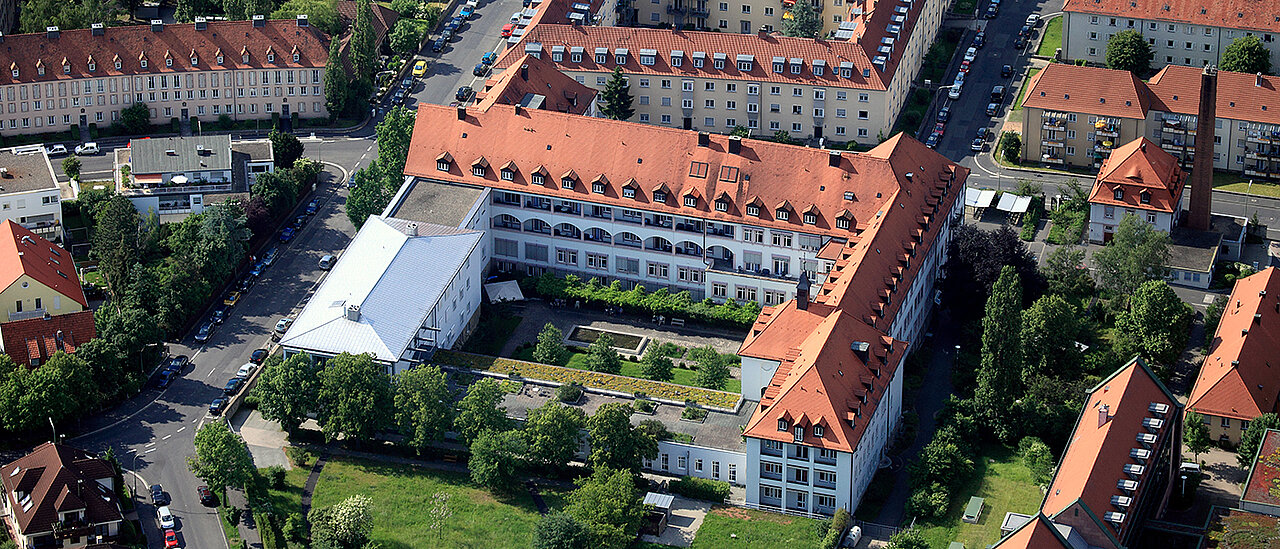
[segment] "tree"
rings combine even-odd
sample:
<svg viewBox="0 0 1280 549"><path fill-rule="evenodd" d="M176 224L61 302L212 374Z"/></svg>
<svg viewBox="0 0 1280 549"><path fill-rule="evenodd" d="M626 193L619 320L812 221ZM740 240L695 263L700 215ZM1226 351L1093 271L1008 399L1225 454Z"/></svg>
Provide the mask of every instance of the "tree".
<svg viewBox="0 0 1280 549"><path fill-rule="evenodd" d="M1022 354L1020 335L1022 304L1021 288L1018 275L1013 267L1005 266L992 290L983 320L981 363L978 373L978 388L975 394L977 406L1001 440L1008 440L1013 434L1014 418L1011 413L1013 402L1021 396Z"/></svg>
<svg viewBox="0 0 1280 549"><path fill-rule="evenodd" d="M67 156L62 162L62 168L69 179L78 180L81 172L81 160L76 156Z"/></svg>
<svg viewBox="0 0 1280 549"><path fill-rule="evenodd" d="M607 118L618 120L628 120L634 115L633 98L630 93L629 83L624 78L621 67L615 67L613 73L601 94L603 105L601 111Z"/></svg>
<svg viewBox="0 0 1280 549"><path fill-rule="evenodd" d="M393 181L393 187L398 188L403 177L403 173L410 147L416 116L416 111L402 106L398 106L389 110L377 127L378 160L389 180Z"/></svg>
<svg viewBox="0 0 1280 549"><path fill-rule="evenodd" d="M144 103L139 102L122 109L120 116L120 122L126 133L135 135L140 134L147 133L150 128L150 121L151 115L149 107Z"/></svg>
<svg viewBox="0 0 1280 549"><path fill-rule="evenodd" d="M723 390L731 376L726 359L709 346L704 348L698 359L698 368L694 376L694 383L701 387L717 390Z"/></svg>
<svg viewBox="0 0 1280 549"><path fill-rule="evenodd" d="M1235 38L1223 53L1219 66L1220 70L1253 74L1269 74L1271 70L1271 64L1270 53L1260 39L1254 35L1247 35Z"/></svg>
<svg viewBox="0 0 1280 549"><path fill-rule="evenodd" d="M336 119L344 110L346 106L348 82L344 73L342 59L339 48L339 40L331 40L328 56L328 61L325 68L324 81L325 105L331 120Z"/></svg>
<svg viewBox="0 0 1280 549"><path fill-rule="evenodd" d="M782 28L782 34L789 37L816 38L822 29L822 22L819 14L811 2L796 1L788 12L791 18L784 17Z"/></svg>
<svg viewBox="0 0 1280 549"><path fill-rule="evenodd" d="M564 466L574 459L580 446L587 420L585 413L581 409L564 406L554 400L550 400L542 406L529 410L525 428L528 445L528 458L530 462L547 466Z"/></svg>
<svg viewBox="0 0 1280 549"><path fill-rule="evenodd" d="M1267 430L1280 428L1280 418L1277 414L1268 412L1260 415L1250 422L1248 427L1241 437L1241 441L1237 449L1237 460L1241 467L1247 468L1251 467L1255 456L1263 440Z"/></svg>
<svg viewBox="0 0 1280 549"><path fill-rule="evenodd" d="M621 358L613 346L613 337L607 333L602 333L589 346L586 361L586 368L592 371L613 374L621 373Z"/></svg>
<svg viewBox="0 0 1280 549"><path fill-rule="evenodd" d="M396 421L405 443L419 451L427 448L433 443L443 440L446 432L453 423L454 397L448 386L446 377L439 367L428 365L423 365L400 373L395 376L394 400Z"/></svg>
<svg viewBox="0 0 1280 549"><path fill-rule="evenodd" d="M504 394L498 382L491 378L482 378L471 385L466 394L459 403L457 415L454 420L454 430L463 443L469 444L486 430L505 431L509 425L505 407L500 406Z"/></svg>
<svg viewBox="0 0 1280 549"><path fill-rule="evenodd" d="M751 133L750 129L745 126L740 125L736 125L729 134L731 136L736 136L745 138L750 137Z"/></svg>
<svg viewBox="0 0 1280 549"><path fill-rule="evenodd" d="M504 431L484 430L472 442L470 446L471 456L467 464L471 480L476 484L492 491L510 492L518 488L517 475L524 463L524 456L528 449L527 440L523 431L513 429Z"/></svg>
<svg viewBox="0 0 1280 549"><path fill-rule="evenodd" d="M224 421L215 421L202 425L194 437L195 455L187 458L188 465L193 473L215 488L228 487L243 488L255 473L253 461L243 440L239 435L231 431Z"/></svg>
<svg viewBox="0 0 1280 549"><path fill-rule="evenodd" d="M919 530L912 528L896 532L890 539L886 549L928 549L928 544Z"/></svg>
<svg viewBox="0 0 1280 549"><path fill-rule="evenodd" d="M1057 247L1047 255L1043 273L1050 292L1065 296L1085 296L1092 293L1094 285L1087 268L1084 263L1085 251L1071 244Z"/></svg>
<svg viewBox="0 0 1280 549"><path fill-rule="evenodd" d="M191 23L194 19L194 7L192 4L192 0L177 0L174 15L175 21L179 23Z"/></svg>
<svg viewBox="0 0 1280 549"><path fill-rule="evenodd" d="M352 41L352 63L358 79L369 79L376 69L375 65L376 57L376 38L373 23L373 16L370 0L357 0L357 10Z"/></svg>
<svg viewBox="0 0 1280 549"><path fill-rule="evenodd" d="M317 28L331 36L338 36L342 30L342 23L336 9L332 3L325 0L288 0L270 14L270 19L295 20L297 15L307 14L309 25ZM337 58L330 57L337 62Z"/></svg>
<svg viewBox="0 0 1280 549"><path fill-rule="evenodd" d="M1073 378L1081 359L1076 343L1082 332L1078 310L1059 295L1047 294L1036 301L1023 313L1020 337L1024 352L1022 379L1024 383L1038 375Z"/></svg>
<svg viewBox="0 0 1280 549"><path fill-rule="evenodd" d="M416 18L421 7L421 0L393 0L391 3L391 9L399 13L402 18Z"/></svg>
<svg viewBox="0 0 1280 549"><path fill-rule="evenodd" d="M542 517L535 528L533 545L534 549L593 549L592 533L587 526L566 512L553 512Z"/></svg>
<svg viewBox="0 0 1280 549"><path fill-rule="evenodd" d="M81 0L77 2L62 2L55 0L25 0L18 11L19 15L19 26L22 33L37 33L44 32L47 26L57 26L63 30L88 28L91 23L116 20L115 14L118 10L115 2L104 0Z"/></svg>
<svg viewBox="0 0 1280 549"><path fill-rule="evenodd" d="M658 351L657 345L649 345L644 354L640 362L640 369L642 377L656 381L670 381L673 376L673 361L664 354Z"/></svg>
<svg viewBox="0 0 1280 549"><path fill-rule="evenodd" d="M353 355L345 352L326 361L318 376L319 382L317 418L327 441L335 440L340 436L348 440L361 441L371 441L375 434L392 423L392 407L394 403L390 379L381 365L375 363L369 354Z"/></svg>
<svg viewBox="0 0 1280 549"><path fill-rule="evenodd" d="M367 547L368 538L373 529L372 500L363 494L355 494L332 506L313 510L309 518L312 525L312 548L335 549L357 549Z"/></svg>
<svg viewBox="0 0 1280 549"><path fill-rule="evenodd" d="M277 128L273 128L268 137L272 144L274 161L277 167L292 168L295 162L302 154L304 150L304 146L296 136L291 133L286 133L281 131Z"/></svg>
<svg viewBox="0 0 1280 549"><path fill-rule="evenodd" d="M1039 486L1048 486L1052 479L1055 465L1055 459L1051 450L1043 441L1038 438L1029 436L1024 438L1019 444L1019 452L1025 465L1031 473L1032 481Z"/></svg>
<svg viewBox="0 0 1280 549"><path fill-rule="evenodd" d="M137 246L140 230L141 218L129 199L118 195L113 197L98 212L91 237L92 244L89 255L99 262L99 271L106 281L109 293L114 296L121 296L129 270L138 259L139 253Z"/></svg>
<svg viewBox="0 0 1280 549"><path fill-rule="evenodd" d="M611 402L601 406L587 422L591 450L590 461L593 468L600 469L608 468L639 471L643 459L654 459L657 455L657 441L646 434L635 429L630 422L630 417L635 410L628 404Z"/></svg>
<svg viewBox="0 0 1280 549"><path fill-rule="evenodd" d="M1135 30L1124 30L1115 34L1108 40L1105 55L1107 67L1116 70L1128 71L1141 78L1150 70L1150 65L1153 55L1151 47L1139 32Z"/></svg>
<svg viewBox="0 0 1280 549"><path fill-rule="evenodd" d="M1170 365L1176 361L1186 346L1192 311L1163 280L1151 280L1142 284L1129 299L1129 307L1116 316L1116 347L1121 356L1140 354L1143 358L1159 364Z"/></svg>
<svg viewBox="0 0 1280 549"><path fill-rule="evenodd" d="M1194 454L1197 462L1199 455L1208 451L1213 445L1206 418L1198 412L1192 411L1188 411L1184 419L1184 424L1183 441L1186 445L1188 450Z"/></svg>
<svg viewBox="0 0 1280 549"><path fill-rule="evenodd" d="M552 323L548 322L539 333L533 352L533 359L538 362L555 365L564 365L568 359L568 353L563 344L563 333L556 327Z"/></svg>
<svg viewBox="0 0 1280 549"><path fill-rule="evenodd" d="M1003 267L1009 264L1015 268L1024 289L1024 304L1038 296L1043 285L1035 260L1026 245L1010 227L1004 226L989 232L977 228L971 224L962 224L954 229L947 262L944 266L947 275L942 284L943 295L953 315L963 318L970 318L982 311L994 284L1000 275Z"/></svg>
<svg viewBox="0 0 1280 549"><path fill-rule="evenodd" d="M1223 295L1218 295L1206 308L1203 319L1205 340L1204 347L1206 352L1211 351L1218 327L1220 323L1223 312L1229 300L1229 296Z"/></svg>
<svg viewBox="0 0 1280 549"><path fill-rule="evenodd" d="M1093 254L1092 261L1097 269L1100 286L1119 296L1131 295L1146 280L1162 278L1169 255L1169 234L1154 229L1151 225L1140 220L1135 215L1124 215L1110 243Z"/></svg>
<svg viewBox="0 0 1280 549"><path fill-rule="evenodd" d="M395 189L389 186L384 178L381 166L375 158L367 167L356 171L354 175L355 186L350 190L346 205L346 212L349 219L358 230L362 226L369 216L381 214L394 195Z"/></svg>
<svg viewBox="0 0 1280 549"><path fill-rule="evenodd" d="M421 43L423 30L415 20L401 18L395 25L394 29L389 36L389 43L392 51L407 55L411 55L417 51Z"/></svg>
<svg viewBox="0 0 1280 549"><path fill-rule="evenodd" d="M776 130L770 140L777 143L788 144L795 144L796 140L792 139L787 131L783 130Z"/></svg>
<svg viewBox="0 0 1280 549"><path fill-rule="evenodd" d="M593 547L605 549L622 549L628 547L636 536L646 514L635 481L634 473L626 470L611 470L607 468L598 468L591 476L579 481L579 487L570 494L566 512L585 525L594 539Z"/></svg>
<svg viewBox="0 0 1280 549"><path fill-rule="evenodd" d="M1021 140L1018 133L1010 131L1004 131L1001 135L998 145L1002 153L1003 159L1009 163L1016 163L1020 160L1021 146Z"/></svg>
<svg viewBox="0 0 1280 549"><path fill-rule="evenodd" d="M319 386L317 380L318 369L309 356L303 353L299 353L282 360L279 355L273 355L266 360L253 393L258 400L258 410L266 420L279 422L284 430L289 433L295 432L306 418L307 414L315 410L318 397Z"/></svg>

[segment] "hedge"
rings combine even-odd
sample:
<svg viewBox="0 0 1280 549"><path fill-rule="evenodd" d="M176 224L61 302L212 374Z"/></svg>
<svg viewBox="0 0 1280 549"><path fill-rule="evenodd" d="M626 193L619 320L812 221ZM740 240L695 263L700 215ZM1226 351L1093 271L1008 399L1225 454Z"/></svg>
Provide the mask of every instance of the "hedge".
<svg viewBox="0 0 1280 549"><path fill-rule="evenodd" d="M845 532L852 524L852 518L847 510L842 507L837 509L831 521L830 526L820 545L820 549L836 549L842 539Z"/></svg>
<svg viewBox="0 0 1280 549"><path fill-rule="evenodd" d="M274 523L271 515L265 512L254 512L253 516L263 544L264 549L285 549L286 545L277 527Z"/></svg>
<svg viewBox="0 0 1280 549"><path fill-rule="evenodd" d="M538 363L453 351L442 351L436 353L435 362L442 364L482 371L487 371L558 383L576 383L583 386L629 394L642 393L651 397L683 402L692 401L702 405L733 410L740 396L734 393L679 385L629 377L547 365Z"/></svg>
<svg viewBox="0 0 1280 549"><path fill-rule="evenodd" d="M581 300L591 304L618 306L632 313L657 314L669 317L682 317L715 324L747 327L754 323L761 310L760 305L753 301L741 306L731 299L718 305L708 298L696 303L688 291L671 293L665 287L649 293L641 284L630 290L623 289L620 281L615 281L606 286L597 278L593 277L584 282L581 277L572 274L562 277L547 273L540 276L524 278L520 282L521 288L527 293L532 292L544 297Z"/></svg>
<svg viewBox="0 0 1280 549"><path fill-rule="evenodd" d="M720 503L726 502L730 494L730 485L726 482L688 476L684 476L679 479L670 482L669 487L671 492L690 498Z"/></svg>

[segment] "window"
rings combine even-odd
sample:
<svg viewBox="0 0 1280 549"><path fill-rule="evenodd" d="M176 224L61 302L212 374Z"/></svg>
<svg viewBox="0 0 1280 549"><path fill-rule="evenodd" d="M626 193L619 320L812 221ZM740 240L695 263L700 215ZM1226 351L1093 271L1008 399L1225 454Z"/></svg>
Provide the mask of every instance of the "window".
<svg viewBox="0 0 1280 549"><path fill-rule="evenodd" d="M780 488L763 485L761 485L761 499L781 499L782 495L782 491Z"/></svg>
<svg viewBox="0 0 1280 549"><path fill-rule="evenodd" d="M447 172L450 170L450 164L448 160L437 160L437 170Z"/></svg>
<svg viewBox="0 0 1280 549"><path fill-rule="evenodd" d="M1124 194L1124 193L1123 189L1119 188L1118 188L1114 190L1113 196L1115 200L1123 200Z"/></svg>
<svg viewBox="0 0 1280 549"><path fill-rule="evenodd" d="M677 468L683 470L687 468L687 456L677 456Z"/></svg>
<svg viewBox="0 0 1280 549"><path fill-rule="evenodd" d="M669 266L666 264L649 262L647 265L647 273L649 277L654 278L667 279L669 275Z"/></svg>
<svg viewBox="0 0 1280 549"><path fill-rule="evenodd" d="M694 470L697 472L702 472L703 470L703 460L699 458L700 459L695 459L694 466Z"/></svg>
<svg viewBox="0 0 1280 549"><path fill-rule="evenodd" d="M592 192L596 194L604 194L606 189L606 185L602 182L596 181L592 183Z"/></svg>
<svg viewBox="0 0 1280 549"><path fill-rule="evenodd" d="M662 203L665 204L667 199L667 193L660 190L653 192L653 200L658 203Z"/></svg>
<svg viewBox="0 0 1280 549"><path fill-rule="evenodd" d="M835 497L833 496L818 494L816 494L816 506L823 508L835 508ZM823 475L819 472L819 476ZM831 482L834 483L834 480Z"/></svg>
<svg viewBox="0 0 1280 549"><path fill-rule="evenodd" d="M757 217L760 215L760 210L759 206L753 204L749 204L745 208L747 215ZM744 229L744 236L746 233L747 229Z"/></svg>
<svg viewBox="0 0 1280 549"><path fill-rule="evenodd" d="M803 426L796 426L794 429L794 442L802 442L804 438L805 434L805 430ZM807 471L805 471L806 476L807 478Z"/></svg>
<svg viewBox="0 0 1280 549"><path fill-rule="evenodd" d="M556 251L556 263L577 266L577 250L558 249Z"/></svg>
<svg viewBox="0 0 1280 549"><path fill-rule="evenodd" d="M803 216L803 223L805 224L812 225L816 224L817 216L813 213L804 213Z"/></svg>
<svg viewBox="0 0 1280 549"><path fill-rule="evenodd" d="M727 284L723 283L714 283L712 286L712 293L713 297L724 299L727 295Z"/></svg>
<svg viewBox="0 0 1280 549"><path fill-rule="evenodd" d="M514 171L507 169L501 169L500 172L500 176L502 180L507 181L514 181Z"/></svg>
<svg viewBox="0 0 1280 549"><path fill-rule="evenodd" d="M703 271L688 267L679 267L677 271L677 281L698 284L702 282Z"/></svg>
<svg viewBox="0 0 1280 549"><path fill-rule="evenodd" d="M815 425L813 429L813 434L815 437L822 438L824 434L824 429L822 425Z"/></svg>
<svg viewBox="0 0 1280 549"><path fill-rule="evenodd" d="M791 247L792 243L792 234L784 232L775 232L777 231L771 233L771 241L774 246L787 247Z"/></svg>
<svg viewBox="0 0 1280 549"><path fill-rule="evenodd" d="M737 66L738 70L744 72L750 72L752 69L752 62L748 61L738 61Z"/></svg>
<svg viewBox="0 0 1280 549"><path fill-rule="evenodd" d="M621 274L632 274L634 275L639 273L639 260L631 258L618 258L617 272Z"/></svg>
<svg viewBox="0 0 1280 549"><path fill-rule="evenodd" d="M1104 217L1107 219L1113 219L1115 210L1114 206L1104 206Z"/></svg>
<svg viewBox="0 0 1280 549"><path fill-rule="evenodd" d="M775 217L780 221L789 221L789 211L784 209L777 209L775 212Z"/></svg>
<svg viewBox="0 0 1280 549"><path fill-rule="evenodd" d="M472 167L472 172L474 176L481 177L486 177L486 168L481 165L477 165Z"/></svg>
<svg viewBox="0 0 1280 549"><path fill-rule="evenodd" d="M1222 417L1221 420L1221 426L1225 428L1230 426L1230 418L1226 417ZM19 306L19 311L21 310Z"/></svg>
<svg viewBox="0 0 1280 549"><path fill-rule="evenodd" d="M545 181L545 178L544 174L538 173L534 173L531 177L532 183L536 185L543 185Z"/></svg>
<svg viewBox="0 0 1280 549"><path fill-rule="evenodd" d="M571 190L575 188L576 181L571 177L562 178L562 188Z"/></svg>

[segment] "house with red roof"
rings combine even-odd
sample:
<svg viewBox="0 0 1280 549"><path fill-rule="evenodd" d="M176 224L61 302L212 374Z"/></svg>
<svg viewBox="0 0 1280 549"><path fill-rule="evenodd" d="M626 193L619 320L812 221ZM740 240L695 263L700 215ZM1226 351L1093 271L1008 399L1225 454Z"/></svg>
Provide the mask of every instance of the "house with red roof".
<svg viewBox="0 0 1280 549"><path fill-rule="evenodd" d="M1259 272L1237 280L1224 310L1207 355L1202 364L1186 406L1187 410L1199 413L1207 424L1212 438L1230 445L1238 444L1250 421L1263 413L1276 412L1280 386L1280 359L1275 352L1280 346L1280 268L1269 267Z"/></svg>
<svg viewBox="0 0 1280 549"><path fill-rule="evenodd" d="M96 336L93 310L86 309L81 311L54 316L50 315L0 324L0 350L7 354L19 365L40 366L58 352L74 354L79 347Z"/></svg>
<svg viewBox="0 0 1280 549"><path fill-rule="evenodd" d="M84 547L117 539L123 518L119 500L115 491L115 470L108 462L79 449L51 443L44 443L25 456L7 464L0 471L0 482L3 486L2 509L7 534L11 536L19 549L31 549L37 547Z"/></svg>
<svg viewBox="0 0 1280 549"><path fill-rule="evenodd" d="M485 82L485 89L477 93L477 106L483 110L494 104L518 105L522 108L551 110L588 116L597 116L598 112L596 101L599 92L580 83L557 70L554 65L535 56L525 55Z"/></svg>
<svg viewBox="0 0 1280 549"><path fill-rule="evenodd" d="M1096 177L1088 200L1090 205L1089 226L1089 240L1096 243L1108 243L1124 215L1135 215L1161 232L1170 233L1177 221L1181 210L1181 196L1186 183L1186 176L1175 157L1144 137L1140 137L1110 151Z"/></svg>
<svg viewBox="0 0 1280 549"><path fill-rule="evenodd" d="M88 305L70 253L12 220L0 221L0 330L7 322L75 313L86 310Z"/></svg>

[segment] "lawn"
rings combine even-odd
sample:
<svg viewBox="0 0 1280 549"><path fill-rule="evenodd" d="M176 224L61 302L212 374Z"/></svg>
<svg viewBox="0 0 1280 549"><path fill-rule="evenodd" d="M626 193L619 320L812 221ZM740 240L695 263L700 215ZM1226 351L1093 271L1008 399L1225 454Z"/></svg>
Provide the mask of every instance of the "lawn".
<svg viewBox="0 0 1280 549"><path fill-rule="evenodd" d="M694 380L695 370L676 368L672 368L673 378L669 383L691 387L698 387ZM570 358L565 367L582 370L587 370L586 361L587 353L574 348L569 348ZM639 362L631 362L624 358L622 362L622 369L619 375L643 379ZM515 352L513 358L527 361L536 362L533 358L533 348L529 347ZM734 393L741 393L741 380L732 378L727 381L724 391Z"/></svg>
<svg viewBox="0 0 1280 549"><path fill-rule="evenodd" d="M707 549L769 547L785 547L806 548L817 547L821 541L817 536L816 520L773 513L731 507L715 506L707 515L692 544L690 549Z"/></svg>
<svg viewBox="0 0 1280 549"><path fill-rule="evenodd" d="M481 311L481 318L475 330L463 346L464 351L495 356L500 355L503 348L523 320L521 316L513 314L508 308L501 305L496 306L484 305Z"/></svg>
<svg viewBox="0 0 1280 549"><path fill-rule="evenodd" d="M970 15L974 15L977 5L977 0L957 0L952 7L952 11L957 14Z"/></svg>
<svg viewBox="0 0 1280 549"><path fill-rule="evenodd" d="M1059 16L1048 20L1045 24L1040 44L1037 55L1044 57L1053 58L1057 49L1062 47L1062 38L1063 16Z"/></svg>
<svg viewBox="0 0 1280 549"><path fill-rule="evenodd" d="M1032 484L1029 472L1014 449L1001 446L987 445L979 457L974 478L952 497L951 507L945 519L918 522L930 548L939 549L946 548L951 541L959 541L967 547L985 547L1000 540L1000 526L1006 512L1034 514L1042 503L1043 495L1039 487ZM961 516L970 496L985 497L985 507L977 524L962 523Z"/></svg>
<svg viewBox="0 0 1280 549"><path fill-rule="evenodd" d="M1021 110L1023 101L1028 90L1030 81L1034 75L1042 69L1035 68L1031 68L1028 72L1021 88L1019 92L1019 96L1017 101L1011 110L1016 111Z"/></svg>
<svg viewBox="0 0 1280 549"><path fill-rule="evenodd" d="M531 545L533 530L540 517L529 494L522 490L509 497L499 497L472 486L465 475L403 465L378 463L339 458L327 461L314 494L313 507L319 508L335 504L354 494L362 494L371 498L373 503L374 527L371 539L385 549L420 547L462 548L527 547ZM450 516L441 530L434 533L430 527L429 503L436 493L447 494ZM562 494L543 493L548 505L555 509L563 504Z"/></svg>
<svg viewBox="0 0 1280 549"><path fill-rule="evenodd" d="M1256 181L1251 186L1248 178L1239 173L1233 173L1214 171L1213 184L1215 189L1263 196L1280 197L1280 185Z"/></svg>

